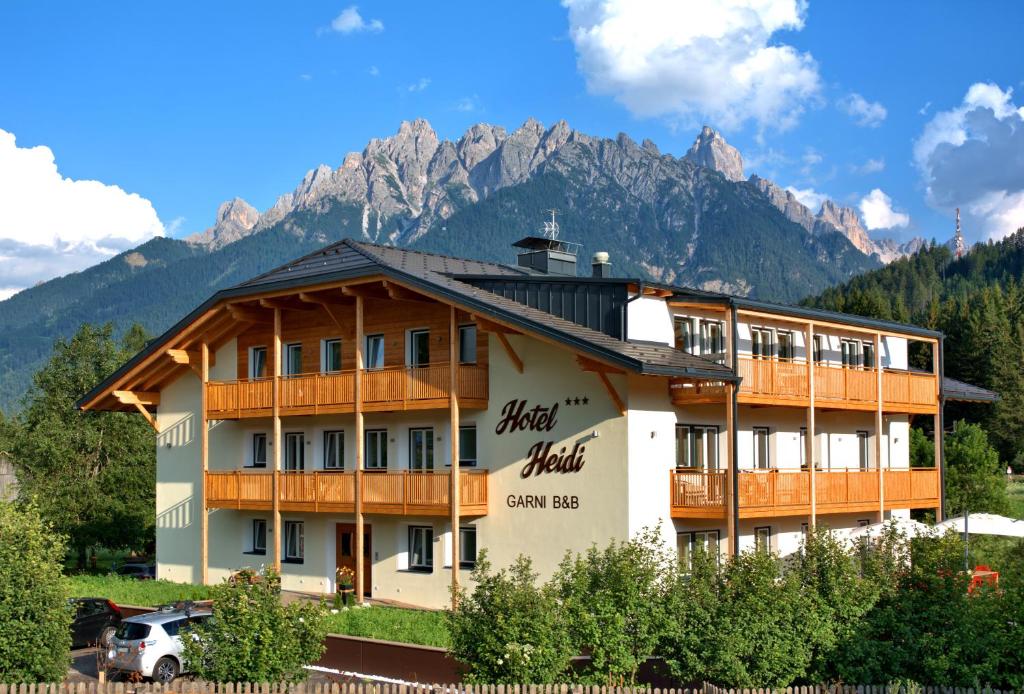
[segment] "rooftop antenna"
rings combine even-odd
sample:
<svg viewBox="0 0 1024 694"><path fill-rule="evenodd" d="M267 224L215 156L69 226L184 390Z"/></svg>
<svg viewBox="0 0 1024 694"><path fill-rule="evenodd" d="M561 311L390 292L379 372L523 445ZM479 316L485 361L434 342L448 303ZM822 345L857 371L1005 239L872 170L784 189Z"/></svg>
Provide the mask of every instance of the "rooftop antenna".
<svg viewBox="0 0 1024 694"><path fill-rule="evenodd" d="M546 210L550 213L551 217L550 221L545 221L544 223L543 236L553 241L557 241L559 233L559 226L556 220L557 210L555 209Z"/></svg>
<svg viewBox="0 0 1024 694"><path fill-rule="evenodd" d="M965 246L961 231L960 216L960 211L958 206L956 209L956 228L953 247L955 258L958 260L962 258L965 252Z"/></svg>

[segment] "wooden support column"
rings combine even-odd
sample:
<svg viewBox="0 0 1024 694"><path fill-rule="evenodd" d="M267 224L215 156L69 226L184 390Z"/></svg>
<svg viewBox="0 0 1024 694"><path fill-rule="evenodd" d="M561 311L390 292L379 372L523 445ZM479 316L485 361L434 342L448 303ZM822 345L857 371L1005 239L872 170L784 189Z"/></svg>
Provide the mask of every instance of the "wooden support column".
<svg viewBox="0 0 1024 694"><path fill-rule="evenodd" d="M933 356L933 372L935 376L936 404L936 412L934 416L934 463L939 472L939 499L940 505L936 512L936 522L944 520L946 511L944 444L943 438L944 432L944 424L943 409L944 405L941 382L944 371L942 359L943 340L941 338L932 344Z"/></svg>
<svg viewBox="0 0 1024 694"><path fill-rule="evenodd" d="M209 378L209 347L205 341L201 343L200 366L201 394L201 414L200 421L202 482L199 503L201 538L201 584L208 585L208 571L209 523L207 505L207 475L209 467L209 433L207 409L208 407L207 394Z"/></svg>
<svg viewBox="0 0 1024 694"><path fill-rule="evenodd" d="M355 529L355 592L357 604L364 602L364 543L363 492L363 475L365 448L362 381L364 373L364 330L363 313L364 301L362 295L356 295L355 300L355 318L356 368L354 386L355 446L354 497Z"/></svg>
<svg viewBox="0 0 1024 694"><path fill-rule="evenodd" d="M452 555L451 560L451 584L452 610L456 609L458 603L460 540L459 536L460 524L460 490L459 437L460 416L458 394L458 370L459 364L458 341L458 327L455 306L450 306L449 359L450 381L449 386L450 432L450 506L452 539L451 544Z"/></svg>
<svg viewBox="0 0 1024 694"><path fill-rule="evenodd" d="M273 460L272 499L273 548L273 566L276 572L280 573L283 538L280 508L280 480L283 442L282 441L280 407L282 342L281 341L281 329L282 313L280 308L274 308L273 313L273 348L272 415Z"/></svg>
<svg viewBox="0 0 1024 694"><path fill-rule="evenodd" d="M807 432L805 458L807 462L809 478L810 513L808 523L809 528L812 532L816 527L816 475L815 444L815 384L816 366L814 356L814 323L808 323L805 330L806 343L805 348L807 362L808 380L808 393L809 399L807 413L806 428Z"/></svg>
<svg viewBox="0 0 1024 694"><path fill-rule="evenodd" d="M734 484L736 477L734 470L736 463L736 453L734 449L734 439L733 432L735 425L733 413L733 404L735 384L730 382L726 384L726 396L725 400L726 414L726 505L727 543L729 556L736 556L738 544L737 540L736 513L738 501L738 496Z"/></svg>
<svg viewBox="0 0 1024 694"><path fill-rule="evenodd" d="M878 470L879 507L879 515L878 522L885 522L885 504L884 473L882 461L883 410L883 378L880 335L876 333L874 337L874 351L876 372L877 404L875 420L875 427L874 444L876 465Z"/></svg>

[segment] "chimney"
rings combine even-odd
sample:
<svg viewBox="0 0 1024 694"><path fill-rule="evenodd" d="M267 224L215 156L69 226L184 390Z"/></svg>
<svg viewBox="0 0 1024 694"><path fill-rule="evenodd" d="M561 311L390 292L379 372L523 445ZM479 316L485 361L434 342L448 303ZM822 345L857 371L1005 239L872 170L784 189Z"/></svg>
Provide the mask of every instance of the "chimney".
<svg viewBox="0 0 1024 694"><path fill-rule="evenodd" d="M597 278L607 278L611 277L611 264L608 253L602 251L594 254L592 260L592 277Z"/></svg>

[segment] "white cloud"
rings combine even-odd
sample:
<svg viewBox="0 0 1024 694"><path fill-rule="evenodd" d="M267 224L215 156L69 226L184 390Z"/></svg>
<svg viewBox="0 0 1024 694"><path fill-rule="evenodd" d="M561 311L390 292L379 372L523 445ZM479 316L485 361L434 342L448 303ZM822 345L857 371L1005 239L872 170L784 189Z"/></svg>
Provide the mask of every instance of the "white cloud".
<svg viewBox="0 0 1024 694"><path fill-rule="evenodd" d="M431 83L431 79L426 77L422 77L416 82L412 84L408 85L407 90L410 92L421 92L428 88Z"/></svg>
<svg viewBox="0 0 1024 694"><path fill-rule="evenodd" d="M461 98L455 103L454 108L456 111L465 112L474 112L480 110L480 106L479 97L474 94L474 95Z"/></svg>
<svg viewBox="0 0 1024 694"><path fill-rule="evenodd" d="M908 226L910 221L909 214L897 212L893 209L891 198L880 189L875 188L859 202L859 207L864 224L868 230L900 228Z"/></svg>
<svg viewBox="0 0 1024 694"><path fill-rule="evenodd" d="M772 39L777 31L803 29L806 6L805 0L726 0L714 3L686 2L640 2L633 0L561 0L569 13L570 35L577 51L578 65L592 93L611 95L637 116L682 119L692 125L707 118L729 129L752 119L760 128L786 129L796 124L807 103L816 100L821 88L817 64L811 55Z"/></svg>
<svg viewBox="0 0 1024 694"><path fill-rule="evenodd" d="M304 73L299 76L302 81L311 81L314 77L310 74L308 73Z"/></svg>
<svg viewBox="0 0 1024 694"><path fill-rule="evenodd" d="M950 110L936 112L914 144L914 160L924 180L928 204L950 214L955 206L964 211L965 235L974 236L980 231L984 237L998 239L1024 226L1024 107L1015 106L1011 87L1004 90L995 84L978 82L970 86L960 104Z"/></svg>
<svg viewBox="0 0 1024 694"><path fill-rule="evenodd" d="M794 195L798 201L813 212L817 213L820 209L823 203L829 196L823 193L816 191L811 188L800 189L790 186L785 189Z"/></svg>
<svg viewBox="0 0 1024 694"><path fill-rule="evenodd" d="M331 23L330 29L341 34L349 34L361 32L366 32L375 33L383 31L384 27L383 23L378 19L365 20L360 14L356 5L352 5L343 10Z"/></svg>
<svg viewBox="0 0 1024 694"><path fill-rule="evenodd" d="M15 135L0 129L0 272L7 292L90 266L156 236L164 235L165 229L150 201L116 186L92 180L75 180L63 177L58 170L53 153L47 146L17 147Z"/></svg>
<svg viewBox="0 0 1024 694"><path fill-rule="evenodd" d="M368 74L373 77L375 77L379 76L380 72L379 68L377 66L373 65L368 70Z"/></svg>
<svg viewBox="0 0 1024 694"><path fill-rule="evenodd" d="M824 159L823 155L812 147L807 147L801 158L803 165L800 169L801 174L805 177L809 177L813 171L814 167L821 163Z"/></svg>
<svg viewBox="0 0 1024 694"><path fill-rule="evenodd" d="M837 101L837 107L853 119L856 124L863 127L878 127L887 116L887 110L880 102L870 102L858 93L851 93Z"/></svg>
<svg viewBox="0 0 1024 694"><path fill-rule="evenodd" d="M865 175L884 171L886 164L884 157L879 158L870 158L861 165L851 165L850 170L856 174Z"/></svg>
<svg viewBox="0 0 1024 694"><path fill-rule="evenodd" d="M3 301L9 298L21 290L23 288L5 287L0 287L0 301Z"/></svg>

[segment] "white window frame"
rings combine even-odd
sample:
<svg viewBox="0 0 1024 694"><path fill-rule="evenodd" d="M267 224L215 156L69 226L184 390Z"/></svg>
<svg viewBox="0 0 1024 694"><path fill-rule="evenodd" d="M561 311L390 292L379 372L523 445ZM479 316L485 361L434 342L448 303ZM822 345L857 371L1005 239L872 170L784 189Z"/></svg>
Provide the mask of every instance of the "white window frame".
<svg viewBox="0 0 1024 694"><path fill-rule="evenodd" d="M688 354L694 354L694 336L695 332L694 325L694 318L687 316L673 316L673 323L674 343L676 348ZM680 341L680 331L678 326L685 323L687 327L685 339Z"/></svg>
<svg viewBox="0 0 1024 694"><path fill-rule="evenodd" d="M282 463L285 471L294 472L300 472L305 470L305 449L306 441L304 432L299 431L297 432L285 432L282 438L284 449L282 453ZM292 447L290 442L298 439L299 444L296 450L299 456L297 460L292 461L292 467L289 467L288 452Z"/></svg>
<svg viewBox="0 0 1024 694"><path fill-rule="evenodd" d="M326 338L321 341L321 373L340 373L342 370L343 357L342 359L342 338ZM330 368L330 349L333 344L338 344L338 359L337 368Z"/></svg>
<svg viewBox="0 0 1024 694"><path fill-rule="evenodd" d="M858 468L863 471L871 470L870 441L870 432L863 430L858 430L855 434L857 440L858 450Z"/></svg>
<svg viewBox="0 0 1024 694"><path fill-rule="evenodd" d="M795 357L795 336L793 331L785 330L777 330L775 336L777 357L780 360L792 361ZM784 340L788 345L788 354L783 354L783 344Z"/></svg>
<svg viewBox="0 0 1024 694"><path fill-rule="evenodd" d="M719 469L719 427L715 425L676 423L676 466L678 470L703 470L714 471ZM700 448L703 465L696 465L698 449ZM680 438L685 437L685 445ZM685 459L681 453L685 450Z"/></svg>
<svg viewBox="0 0 1024 694"><path fill-rule="evenodd" d="M463 569L471 569L475 568L479 548L477 540L478 540L477 528L474 526L461 526L459 529L459 566ZM472 534L473 542L473 555L471 560L466 558L465 552L468 545L465 538Z"/></svg>
<svg viewBox="0 0 1024 694"><path fill-rule="evenodd" d="M478 463L478 457L479 453L478 448L479 443L476 423L470 424L459 426L459 463L460 467L476 467ZM462 439L463 432L473 431L474 447L474 455L470 458L466 457L465 450Z"/></svg>
<svg viewBox="0 0 1024 694"><path fill-rule="evenodd" d="M432 572L434 561L433 556L434 530L432 526L410 525L408 529L408 570L419 572ZM416 545L418 536L423 542L423 550L424 554L423 561L416 561Z"/></svg>
<svg viewBox="0 0 1024 694"><path fill-rule="evenodd" d="M253 468L266 468L268 463L269 453L269 447L270 443L268 435L264 432L255 432L251 435L250 442L250 459L246 467ZM263 461L257 460L257 440L261 438L263 441Z"/></svg>
<svg viewBox="0 0 1024 694"><path fill-rule="evenodd" d="M252 380L267 378L268 354L267 346L250 346L248 354L249 379ZM262 353L263 357L262 366L263 364L263 375L258 375L255 368L256 364L255 357L255 353Z"/></svg>
<svg viewBox="0 0 1024 694"><path fill-rule="evenodd" d="M699 543L715 560L716 564L720 564L721 546L721 532L715 528L710 530L686 531L677 533L677 548L678 558L686 572L692 570L692 562L693 556Z"/></svg>
<svg viewBox="0 0 1024 694"><path fill-rule="evenodd" d="M428 366L431 362L430 357L431 348L430 343L431 332L428 326L421 328L408 329L406 335L407 349L407 354L406 365L410 367L421 368ZM417 336L422 334L426 334L428 359L426 363L418 364L415 361L415 344Z"/></svg>
<svg viewBox="0 0 1024 694"><path fill-rule="evenodd" d="M754 528L754 535L755 551L769 553L773 552L772 543L772 526L759 526Z"/></svg>
<svg viewBox="0 0 1024 694"><path fill-rule="evenodd" d="M251 519L250 528L250 544L251 548L249 553L253 554L266 555L266 550L267 531L268 529L267 520L263 518ZM258 540L261 534L257 529L262 525L262 546L259 545Z"/></svg>
<svg viewBox="0 0 1024 694"><path fill-rule="evenodd" d="M388 470L388 429L366 429L364 433L364 451L368 452L364 457L364 470ZM378 455L375 460L371 460L368 454L370 449L369 442L371 436L378 437Z"/></svg>
<svg viewBox="0 0 1024 694"><path fill-rule="evenodd" d="M433 427L410 427L408 431L409 433L409 469L413 471L426 472L434 471L435 454L435 439ZM425 459L419 460L415 452L417 434L423 437L423 455Z"/></svg>
<svg viewBox="0 0 1024 694"><path fill-rule="evenodd" d="M458 329L458 354L459 364L473 365L477 364L478 357L477 342L478 329L474 323L460 325ZM472 354L467 354L468 350L464 350L464 347L468 347ZM468 335L470 337L463 337Z"/></svg>
<svg viewBox="0 0 1024 694"><path fill-rule="evenodd" d="M874 343L872 342L865 341L861 343L860 356L861 367L867 370L874 370L877 364L877 355L875 354Z"/></svg>
<svg viewBox="0 0 1024 694"><path fill-rule="evenodd" d="M826 345L824 336L820 334L814 334L812 342L812 358L815 363L825 363L825 349Z"/></svg>
<svg viewBox="0 0 1024 694"><path fill-rule="evenodd" d="M344 449L345 439L345 430L337 429L323 431L323 470L344 470L345 466L345 453ZM328 455L330 448L329 441L332 437L336 439L337 457L337 461L331 461Z"/></svg>
<svg viewBox="0 0 1024 694"><path fill-rule="evenodd" d="M364 367L368 369L379 369L384 368L385 362L385 335L380 333L365 335L365 340ZM374 344L380 344L379 352L380 358L379 363L375 362L371 365L371 355L375 354L371 346Z"/></svg>
<svg viewBox="0 0 1024 694"><path fill-rule="evenodd" d="M303 346L301 342L292 342L284 345L282 350L283 358L283 366L282 375L287 376L296 376L302 374L302 348ZM297 349L299 357L298 371L292 371L292 351Z"/></svg>
<svg viewBox="0 0 1024 694"><path fill-rule="evenodd" d="M842 365L847 368L858 368L862 366L862 361L860 351L861 341L848 338L842 338L840 341L841 361Z"/></svg>
<svg viewBox="0 0 1024 694"><path fill-rule="evenodd" d="M771 327L757 326L751 326L751 356L756 359L770 359L775 356L774 331Z"/></svg>
<svg viewBox="0 0 1024 694"><path fill-rule="evenodd" d="M770 449L771 441L771 431L769 427L756 426L752 428L752 457L753 469L758 470L771 470L771 453ZM758 438L758 434L763 434L765 443L764 450L764 461L760 461Z"/></svg>
<svg viewBox="0 0 1024 694"><path fill-rule="evenodd" d="M724 322L711 319L701 319L699 329L700 353L703 356L713 357L717 355L722 355L717 357L717 361L724 362L725 343Z"/></svg>
<svg viewBox="0 0 1024 694"><path fill-rule="evenodd" d="M302 563L304 560L304 521L285 520L283 524L283 546L282 551L283 559L290 563ZM293 543L298 545L296 548Z"/></svg>

